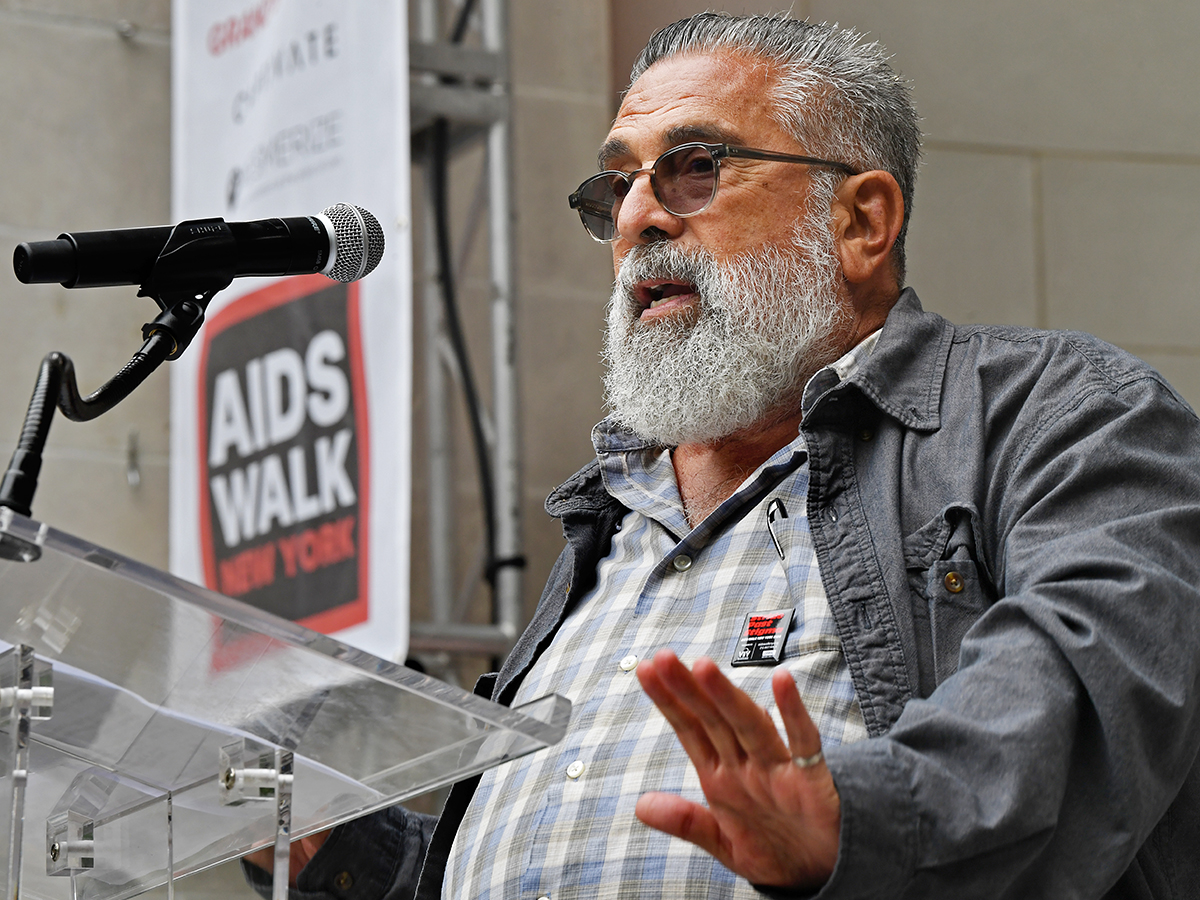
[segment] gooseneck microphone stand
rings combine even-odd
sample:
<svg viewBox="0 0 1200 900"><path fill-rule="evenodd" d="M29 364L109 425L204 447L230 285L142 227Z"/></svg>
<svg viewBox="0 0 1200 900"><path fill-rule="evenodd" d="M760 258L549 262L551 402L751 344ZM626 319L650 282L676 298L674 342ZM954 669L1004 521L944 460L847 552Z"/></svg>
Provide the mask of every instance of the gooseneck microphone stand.
<svg viewBox="0 0 1200 900"><path fill-rule="evenodd" d="M143 344L124 367L98 389L85 398L79 393L72 359L57 350L44 356L15 452L0 484L0 506L30 517L44 448L56 406L72 421L89 421L107 412L131 394L163 361L177 359L197 334L211 298L231 283L235 273L232 263L226 268L213 265L213 258L233 258L233 254L214 255L214 245L234 243L228 224L219 218L181 223L174 228L137 295L152 297L160 308L159 316L142 327ZM57 281L40 275L26 245L20 245L14 255L14 267L21 281ZM28 548L14 548L0 542L0 557L27 558ZM66 276L64 285L74 277Z"/></svg>

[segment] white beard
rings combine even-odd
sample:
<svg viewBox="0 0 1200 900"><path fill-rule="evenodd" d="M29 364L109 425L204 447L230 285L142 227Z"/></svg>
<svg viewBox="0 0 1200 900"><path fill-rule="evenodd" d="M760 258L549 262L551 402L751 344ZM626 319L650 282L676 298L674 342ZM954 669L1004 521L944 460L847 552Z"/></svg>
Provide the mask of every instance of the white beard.
<svg viewBox="0 0 1200 900"><path fill-rule="evenodd" d="M623 426L663 446L716 441L756 425L765 425L798 409L803 388L812 374L839 356L836 337L848 319L839 294L841 269L827 224L808 221L798 226L792 248L771 246L720 263L704 250L684 250L665 241L636 246L624 258L610 299L604 353L607 364L605 390L612 417ZM653 278L682 280L695 286L700 299L699 315L672 317L647 326L638 321L641 309L632 292L637 282Z"/></svg>

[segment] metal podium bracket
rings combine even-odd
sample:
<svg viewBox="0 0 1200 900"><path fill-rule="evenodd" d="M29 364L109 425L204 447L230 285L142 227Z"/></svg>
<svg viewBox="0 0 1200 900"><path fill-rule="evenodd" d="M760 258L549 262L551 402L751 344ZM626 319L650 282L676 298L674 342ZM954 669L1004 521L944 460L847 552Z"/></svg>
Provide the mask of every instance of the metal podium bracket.
<svg viewBox="0 0 1200 900"><path fill-rule="evenodd" d="M104 811L118 785L111 773L95 767L79 773L60 797L45 821L46 834L45 853L47 875L67 877L84 874L96 868L96 830Z"/></svg>
<svg viewBox="0 0 1200 900"><path fill-rule="evenodd" d="M82 873L95 867L95 822L73 810L68 810L48 818L46 826L47 832L47 876L71 876Z"/></svg>
<svg viewBox="0 0 1200 900"><path fill-rule="evenodd" d="M46 720L50 718L52 712L54 691L52 686L37 686L29 688L21 688L9 687L0 688L0 716L15 703L21 708L28 710L31 721Z"/></svg>
<svg viewBox="0 0 1200 900"><path fill-rule="evenodd" d="M4 837L0 850L5 851L5 884L7 898L20 896L25 795L28 778L30 728L32 721L48 719L53 711L52 669L49 663L36 659L32 646L20 644L0 654L0 726L8 731L6 759L0 760L6 770L8 810L2 825Z"/></svg>
<svg viewBox="0 0 1200 900"><path fill-rule="evenodd" d="M218 778L221 805L234 806L248 802L276 800L281 788L286 786L289 794L293 776L290 765L285 773L280 771L277 757L280 752L291 753L262 745L248 748L244 738L222 746L219 753Z"/></svg>
<svg viewBox="0 0 1200 900"><path fill-rule="evenodd" d="M275 833L272 900L288 900L292 798L294 775L294 757L292 751L276 747L263 750L247 750L245 738L222 746L219 755L218 780L222 805L239 805L244 803L275 801Z"/></svg>

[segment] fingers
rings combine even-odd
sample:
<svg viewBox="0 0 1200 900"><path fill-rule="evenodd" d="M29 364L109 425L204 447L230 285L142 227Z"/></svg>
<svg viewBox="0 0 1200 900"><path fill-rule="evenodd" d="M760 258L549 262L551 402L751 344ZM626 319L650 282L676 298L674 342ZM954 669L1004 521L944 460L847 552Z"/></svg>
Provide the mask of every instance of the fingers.
<svg viewBox="0 0 1200 900"><path fill-rule="evenodd" d="M272 846L249 853L243 857L246 861L255 865L269 873L273 872L274 864L274 848Z"/></svg>
<svg viewBox="0 0 1200 900"><path fill-rule="evenodd" d="M288 875L290 887L296 888L298 874L311 857L301 845L302 841L296 841L289 845ZM274 846L269 846L245 855L244 859L267 872L273 874L275 867Z"/></svg>
<svg viewBox="0 0 1200 900"><path fill-rule="evenodd" d="M773 692L787 735L792 757L810 758L821 751L821 740L819 732L812 720L801 698L791 673L783 669L773 672L772 681Z"/></svg>
<svg viewBox="0 0 1200 900"><path fill-rule="evenodd" d="M293 844L293 848L299 846L301 850L301 865L307 864L324 844L332 834L332 828L300 838ZM294 863L298 857L292 856Z"/></svg>
<svg viewBox="0 0 1200 900"><path fill-rule="evenodd" d="M296 887L296 879L299 873L326 841L332 833L332 829L312 834L292 842L289 847L289 882L292 887ZM245 855L244 859L269 873L274 871L274 846L269 846Z"/></svg>
<svg viewBox="0 0 1200 900"><path fill-rule="evenodd" d="M671 725L688 755L697 766L715 764L720 753L710 734L710 730L696 710L701 709L718 734L717 739L728 753L733 752L730 731L719 727L719 713L699 688L692 675L670 650L657 652L652 660L644 660L638 665L636 674L643 689Z"/></svg>
<svg viewBox="0 0 1200 900"><path fill-rule="evenodd" d="M700 658L690 672L670 650L664 650L638 666L638 676L643 688L671 724L694 763L713 765L720 759L732 762L749 756L776 762L789 759L791 755L785 747L769 714L730 681L711 660Z"/></svg>
<svg viewBox="0 0 1200 900"><path fill-rule="evenodd" d="M641 795L636 804L634 813L643 824L676 837L692 842L719 859L723 858L721 851L721 829L712 813L705 807L672 794L656 792Z"/></svg>
<svg viewBox="0 0 1200 900"><path fill-rule="evenodd" d="M772 673L772 691L786 730L787 745L770 714L726 677L710 659L699 659L690 670L670 651L661 651L638 667L639 682L670 724L694 764L706 804L659 792L645 794L636 802L635 815L645 825L697 845L738 874L757 884L816 886L826 881L836 861L840 837L840 799L828 768L822 761L803 769L791 760L820 754L821 740L788 670Z"/></svg>
<svg viewBox="0 0 1200 900"><path fill-rule="evenodd" d="M761 707L746 693L734 685L712 660L702 657L693 668L693 673L715 706L721 713L747 754L764 760L785 759L790 756L781 740L776 726L767 711Z"/></svg>

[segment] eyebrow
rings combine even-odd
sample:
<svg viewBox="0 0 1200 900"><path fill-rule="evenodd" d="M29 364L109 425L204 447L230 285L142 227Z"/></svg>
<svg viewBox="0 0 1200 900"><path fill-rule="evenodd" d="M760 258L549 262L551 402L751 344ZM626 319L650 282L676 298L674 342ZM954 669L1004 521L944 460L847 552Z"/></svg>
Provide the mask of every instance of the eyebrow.
<svg viewBox="0 0 1200 900"><path fill-rule="evenodd" d="M597 156L597 166L600 171L604 171L608 169L610 163L615 159L631 156L632 152L630 147L625 142L618 139L609 139L601 146Z"/></svg>
<svg viewBox="0 0 1200 900"><path fill-rule="evenodd" d="M738 143L738 138L731 132L719 126L708 124L710 125L691 125L677 126L668 130L665 136L667 143L674 145L691 142L717 143L722 144Z"/></svg>
<svg viewBox="0 0 1200 900"><path fill-rule="evenodd" d="M708 124L706 125L682 125L673 127L667 130L663 137L665 145L672 146L693 142L724 144L739 143L735 134L719 126ZM614 160L631 157L635 154L625 141L616 138L606 141L600 148L597 158L598 169L602 171L607 170Z"/></svg>

